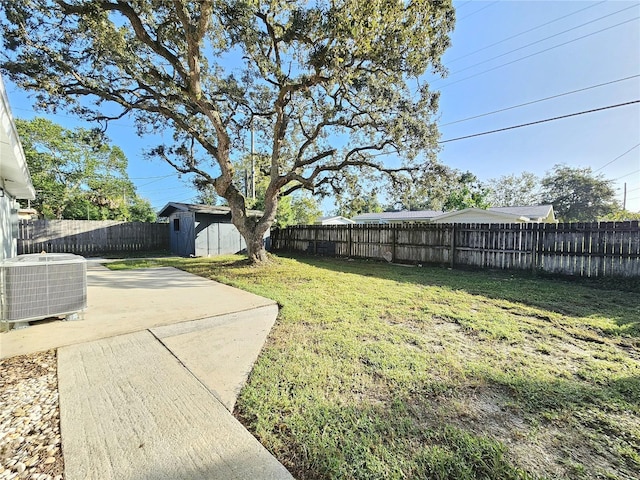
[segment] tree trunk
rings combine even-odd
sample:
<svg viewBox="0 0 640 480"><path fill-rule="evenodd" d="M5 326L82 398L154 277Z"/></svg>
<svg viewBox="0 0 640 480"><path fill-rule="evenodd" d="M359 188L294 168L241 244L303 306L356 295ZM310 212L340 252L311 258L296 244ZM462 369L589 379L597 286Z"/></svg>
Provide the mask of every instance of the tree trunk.
<svg viewBox="0 0 640 480"><path fill-rule="evenodd" d="M250 262L254 264L262 264L268 262L268 258L263 239L264 234L269 230L274 221L278 205L277 191L274 187L270 186L265 195L265 207L262 217L257 218L248 216L245 199L233 184L225 186L224 197L226 198L231 209L232 218L232 222L245 240L247 247L247 255Z"/></svg>
<svg viewBox="0 0 640 480"><path fill-rule="evenodd" d="M259 264L267 262L268 258L263 239L263 234L258 232L254 229L244 233L243 236L245 239L247 247L247 255L250 262L254 264Z"/></svg>

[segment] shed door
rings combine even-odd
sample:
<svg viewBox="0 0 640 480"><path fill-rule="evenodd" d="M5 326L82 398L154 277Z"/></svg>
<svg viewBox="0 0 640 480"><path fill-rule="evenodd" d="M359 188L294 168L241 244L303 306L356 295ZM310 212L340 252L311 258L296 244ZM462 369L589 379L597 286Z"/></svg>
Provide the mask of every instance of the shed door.
<svg viewBox="0 0 640 480"><path fill-rule="evenodd" d="M194 218L192 212L176 212L171 218L170 224L171 234L170 239L172 253L183 256L195 255L195 249Z"/></svg>

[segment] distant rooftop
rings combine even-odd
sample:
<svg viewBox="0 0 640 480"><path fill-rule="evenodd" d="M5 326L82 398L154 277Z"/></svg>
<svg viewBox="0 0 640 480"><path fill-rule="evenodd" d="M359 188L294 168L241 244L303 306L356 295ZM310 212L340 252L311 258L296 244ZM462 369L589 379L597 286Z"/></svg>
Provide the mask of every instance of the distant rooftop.
<svg viewBox="0 0 640 480"><path fill-rule="evenodd" d="M536 206L525 206L503 207L492 207L487 210L503 213L524 216L534 219L535 218L544 218L548 216L553 205L540 205Z"/></svg>
<svg viewBox="0 0 640 480"><path fill-rule="evenodd" d="M442 214L444 212L431 210L421 210L419 211L405 211L391 212L367 213L358 215L353 218L356 222L361 222L378 220L387 221L414 221L427 220Z"/></svg>

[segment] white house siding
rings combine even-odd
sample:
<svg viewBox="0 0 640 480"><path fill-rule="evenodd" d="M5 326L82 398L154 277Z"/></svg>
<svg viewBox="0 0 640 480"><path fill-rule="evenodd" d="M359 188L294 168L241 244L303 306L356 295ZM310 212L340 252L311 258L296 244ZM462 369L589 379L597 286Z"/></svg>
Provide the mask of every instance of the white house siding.
<svg viewBox="0 0 640 480"><path fill-rule="evenodd" d="M5 193L0 199L0 261L17 255L17 243L16 239L17 235L18 218L17 211L17 205L15 201L12 197Z"/></svg>
<svg viewBox="0 0 640 480"><path fill-rule="evenodd" d="M18 205L15 199L35 199L35 192L31 180L23 150L15 127L2 77L0 75L0 260L15 256L17 252Z"/></svg>

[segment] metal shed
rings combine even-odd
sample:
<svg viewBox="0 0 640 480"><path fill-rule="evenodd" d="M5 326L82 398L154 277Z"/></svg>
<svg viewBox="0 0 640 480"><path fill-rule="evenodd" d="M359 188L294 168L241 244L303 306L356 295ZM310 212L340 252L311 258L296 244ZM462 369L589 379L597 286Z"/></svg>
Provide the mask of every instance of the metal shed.
<svg viewBox="0 0 640 480"><path fill-rule="evenodd" d="M158 213L159 217L165 217L169 219L170 241L170 249L173 254L184 256L200 256L204 257L238 253L246 249L246 243L235 226L231 222L231 211L229 207L221 206L199 205L170 202ZM248 214L257 216L262 215L261 211L249 211ZM264 239L268 238L268 231Z"/></svg>

